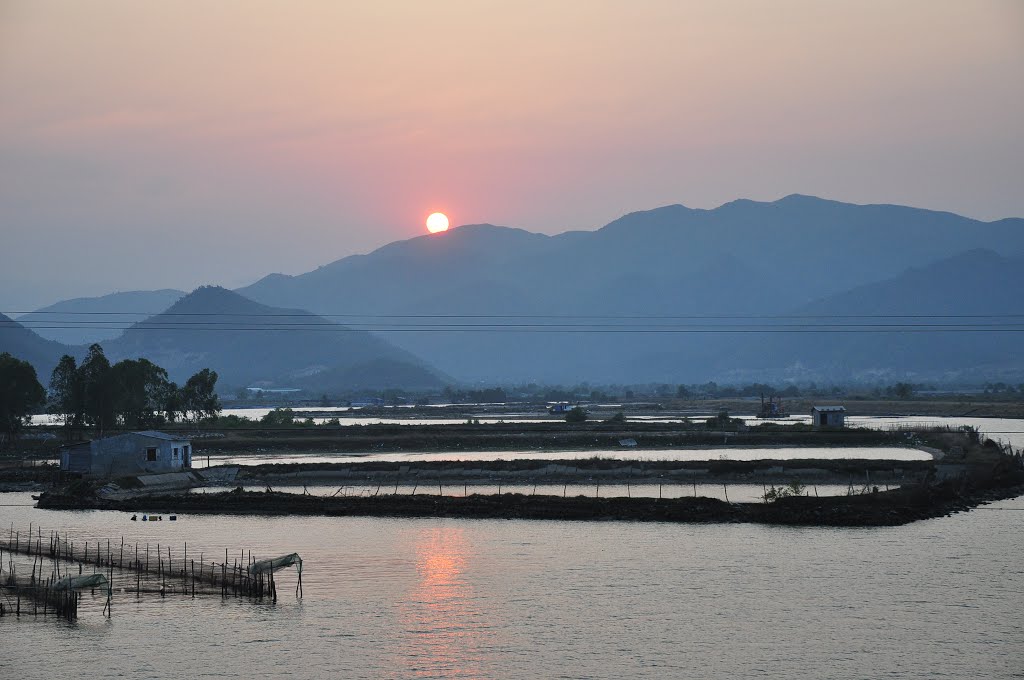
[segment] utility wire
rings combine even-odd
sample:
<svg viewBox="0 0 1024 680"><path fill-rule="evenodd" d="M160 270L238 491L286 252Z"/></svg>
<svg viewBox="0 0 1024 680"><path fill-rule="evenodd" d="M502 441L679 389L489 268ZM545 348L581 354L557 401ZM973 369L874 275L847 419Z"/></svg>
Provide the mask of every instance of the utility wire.
<svg viewBox="0 0 1024 680"><path fill-rule="evenodd" d="M2 311L3 315L107 316L112 315L152 317L174 316L195 317L213 316L218 317L280 318L292 317L311 318L424 319L444 318L465 319L559 319L582 320L590 319L605 320L749 320L792 319L954 319L997 319L1024 318L1024 314L867 314L860 315L844 314L700 315L600 315L542 314L316 314L309 312L268 313L168 312L161 313L117 311Z"/></svg>

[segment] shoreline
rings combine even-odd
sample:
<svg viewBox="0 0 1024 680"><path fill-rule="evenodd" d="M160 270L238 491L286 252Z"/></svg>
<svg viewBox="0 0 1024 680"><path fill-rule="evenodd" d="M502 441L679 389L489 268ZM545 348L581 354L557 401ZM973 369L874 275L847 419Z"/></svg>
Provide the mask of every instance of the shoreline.
<svg viewBox="0 0 1024 680"><path fill-rule="evenodd" d="M159 514L290 516L314 515L323 516L428 517L454 518L697 523L749 523L802 526L896 526L967 510L992 501L1024 495L1024 473L1018 471L982 485L970 485L958 479L860 495L822 497L802 496L783 498L770 503L733 503L701 497L670 499L503 494L458 496L396 495L326 497L274 492L250 492L239 490L210 494L172 494L122 500L101 499L93 497L44 494L37 506L42 509L67 510L108 510L128 513L141 511Z"/></svg>

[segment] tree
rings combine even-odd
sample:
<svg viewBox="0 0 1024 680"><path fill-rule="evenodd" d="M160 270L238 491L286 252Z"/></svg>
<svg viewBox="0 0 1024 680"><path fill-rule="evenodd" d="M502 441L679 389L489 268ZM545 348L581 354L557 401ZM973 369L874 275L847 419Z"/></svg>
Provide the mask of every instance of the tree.
<svg viewBox="0 0 1024 680"><path fill-rule="evenodd" d="M149 427L159 424L161 419L158 413L164 409L170 384L166 370L143 358L136 360L127 359L117 363L110 370L114 401L114 410L117 417L125 427L133 429Z"/></svg>
<svg viewBox="0 0 1024 680"><path fill-rule="evenodd" d="M576 406L566 413L565 417L566 423L581 423L586 421L588 417L587 411L580 406Z"/></svg>
<svg viewBox="0 0 1024 680"><path fill-rule="evenodd" d="M215 390L218 375L215 371L205 368L190 377L180 392L180 407L182 412L197 422L201 420L216 417L221 410L221 404Z"/></svg>
<svg viewBox="0 0 1024 680"><path fill-rule="evenodd" d="M110 365L100 344L92 344L89 349L87 357L78 368L78 375L81 382L84 396L84 413L86 422L96 428L100 436L115 423L115 397Z"/></svg>
<svg viewBox="0 0 1024 680"><path fill-rule="evenodd" d="M182 390L173 382L169 382L167 386L167 390L161 403L161 409L168 421L174 422L184 411Z"/></svg>
<svg viewBox="0 0 1024 680"><path fill-rule="evenodd" d="M39 382L34 367L27 362L18 359L5 352L0 355L0 427L13 441L31 413L45 405L46 393L43 387Z"/></svg>
<svg viewBox="0 0 1024 680"><path fill-rule="evenodd" d="M84 424L84 391L74 356L64 355L52 372L49 385L48 406L51 412L61 415L64 424L67 440L71 439L75 430L81 428Z"/></svg>
<svg viewBox="0 0 1024 680"><path fill-rule="evenodd" d="M910 383L899 382L889 388L892 394L893 394L900 399L908 399L914 394L914 387Z"/></svg>
<svg viewBox="0 0 1024 680"><path fill-rule="evenodd" d="M263 416L260 421L262 425L270 427L291 427L294 423L294 411L290 408L276 408Z"/></svg>
<svg viewBox="0 0 1024 680"><path fill-rule="evenodd" d="M690 399L691 395L690 391L685 385L681 384L677 386L676 397L679 399Z"/></svg>

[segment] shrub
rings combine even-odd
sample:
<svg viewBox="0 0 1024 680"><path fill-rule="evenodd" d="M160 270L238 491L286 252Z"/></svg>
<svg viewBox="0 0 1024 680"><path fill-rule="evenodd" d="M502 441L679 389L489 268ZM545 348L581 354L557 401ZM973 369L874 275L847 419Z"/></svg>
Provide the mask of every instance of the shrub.
<svg viewBox="0 0 1024 680"><path fill-rule="evenodd" d="M566 423L581 423L586 421L588 417L587 411L581 407L577 406L568 411L565 416Z"/></svg>

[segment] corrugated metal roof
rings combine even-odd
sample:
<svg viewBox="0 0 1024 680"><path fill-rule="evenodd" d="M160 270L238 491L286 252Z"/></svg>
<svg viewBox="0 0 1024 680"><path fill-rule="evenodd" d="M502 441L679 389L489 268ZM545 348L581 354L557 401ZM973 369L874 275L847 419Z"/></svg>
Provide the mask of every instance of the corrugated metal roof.
<svg viewBox="0 0 1024 680"><path fill-rule="evenodd" d="M190 441L190 438L186 436L177 436L157 431L138 431L118 434L90 441L102 442L102 441L125 437L134 435L166 441ZM70 446L76 446L82 444L88 444L89 441L78 444L70 445L65 445L65 447Z"/></svg>
<svg viewBox="0 0 1024 680"><path fill-rule="evenodd" d="M820 412L840 412L846 410L844 406L813 406L812 410Z"/></svg>
<svg viewBox="0 0 1024 680"><path fill-rule="evenodd" d="M133 432L130 434L168 441L187 441L189 437L176 436L161 432L149 430L151 431L143 431Z"/></svg>

